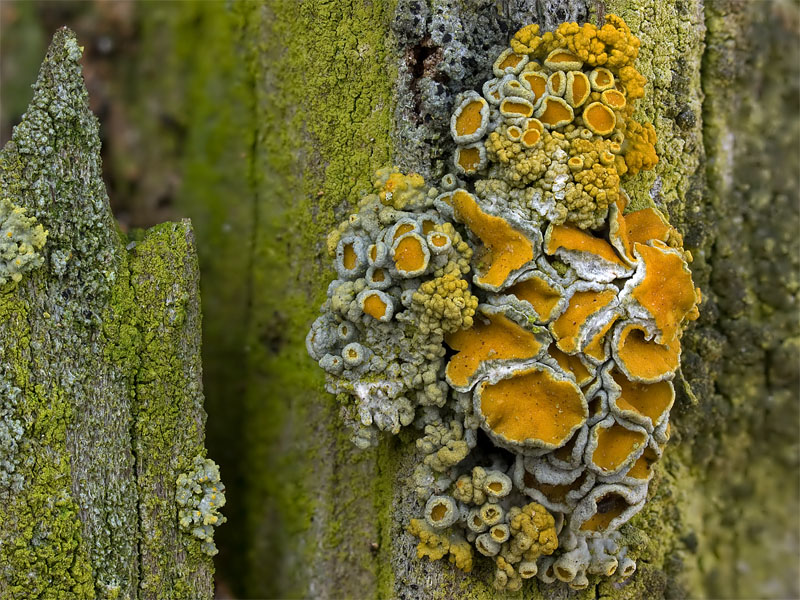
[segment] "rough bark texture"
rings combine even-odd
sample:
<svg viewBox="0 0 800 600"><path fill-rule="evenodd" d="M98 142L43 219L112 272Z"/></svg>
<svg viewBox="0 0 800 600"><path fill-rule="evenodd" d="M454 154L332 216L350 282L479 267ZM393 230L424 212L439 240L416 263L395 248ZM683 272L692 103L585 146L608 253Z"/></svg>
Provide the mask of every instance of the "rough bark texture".
<svg viewBox="0 0 800 600"><path fill-rule="evenodd" d="M189 2L150 4L130 10L139 25L140 54L109 77L109 87L124 89L134 107L155 106L158 119L138 108L124 108L124 119L141 125L140 144L110 139L112 183L125 190L136 173L146 181L165 180L176 214L191 216L197 230L203 280L205 369L210 448L229 487L228 522L219 532L221 577L236 595L248 597L493 598L488 564L465 576L446 563L416 559L414 539L403 531L408 519L421 511L405 482L416 461L412 431L384 441L376 451L356 451L339 422L335 400L322 393L323 374L305 354L303 340L330 278L323 237L368 187L371 171L391 161L424 174L432 182L445 171L451 148L446 125L455 93L482 84L492 59L519 25L534 21L550 29L563 20L595 21L611 11L622 16L642 41L638 66L649 82L637 116L655 123L660 163L625 186L639 207L652 202L669 213L695 258L691 268L704 296L700 319L687 334L672 423L676 431L659 466L647 506L624 531L640 563L636 574L624 587L598 581L583 593L529 583L515 598L798 598L798 360L798 227L796 173L798 161L798 4L684 0L615 0L592 2L545 0L353 0L342 2L272 0L262 3ZM146 214L142 201L125 206L135 222Z"/></svg>
<svg viewBox="0 0 800 600"><path fill-rule="evenodd" d="M0 288L0 466L0 598L64 598L211 597L213 565L193 538L179 531L175 498L176 478L203 448L204 414L199 356L200 316L197 261L190 222L168 223L142 233L129 245L116 229L101 176L98 124L89 110L80 64L81 51L74 34L64 28L56 33L34 88L34 99L0 155L0 190L2 197L27 210L48 232L43 265L17 284L12 282Z"/></svg>

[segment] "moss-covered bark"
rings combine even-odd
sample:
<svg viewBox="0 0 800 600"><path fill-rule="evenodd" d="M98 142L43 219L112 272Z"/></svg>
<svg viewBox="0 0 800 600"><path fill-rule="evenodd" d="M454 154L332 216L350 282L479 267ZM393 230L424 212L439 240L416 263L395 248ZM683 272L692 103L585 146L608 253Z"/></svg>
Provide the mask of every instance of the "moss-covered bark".
<svg viewBox="0 0 800 600"><path fill-rule="evenodd" d="M682 375L672 419L675 433L653 481L649 503L624 532L640 562L636 576L624 587L603 583L578 593L559 586L537 591L534 581L517 597L580 598L781 598L798 596L796 560L798 549L798 439L797 208L798 66L791 61L799 40L797 4L682 0L610 0L606 2L446 0L271 1L256 3L194 2L145 4L138 7L142 54L125 72L134 106L158 106L158 122L143 110L131 109L131 119L142 124L147 151L135 159L144 171L169 174L178 182L175 212L192 217L197 229L204 300L204 365L209 415L209 444L229 486L228 523L220 532L222 579L241 597L481 598L494 596L488 566L465 575L446 563L415 559L415 540L403 531L407 520L421 511L405 482L417 461L410 432L369 452L355 451L338 421L336 401L322 393L322 374L306 356L302 339L322 300L329 275L323 249L326 230L346 215L374 168L392 161L434 179L445 172L451 149L446 125L455 93L478 86L495 54L518 26L533 21L550 28L564 20L596 20L611 11L621 15L642 40L639 65L649 82L637 116L656 125L660 163L626 185L638 206L651 202L668 211L694 256L693 273L704 294L700 319L685 336ZM88 547L74 564L73 587L87 581ZM23 357L26 333L4 351ZM18 310L0 300L0 308L24 326Z"/></svg>
<svg viewBox="0 0 800 600"><path fill-rule="evenodd" d="M64 28L56 33L34 88L33 100L0 156L0 194L39 221L48 232L41 268L0 289L0 408L2 439L0 449L0 598L66 598L211 597L212 560L200 551L200 543L178 530L175 480L203 450L204 414L200 373L198 272L189 222L168 224L143 233L139 242L128 243L115 227L101 175L98 123L89 110L80 64L81 50L73 33Z"/></svg>

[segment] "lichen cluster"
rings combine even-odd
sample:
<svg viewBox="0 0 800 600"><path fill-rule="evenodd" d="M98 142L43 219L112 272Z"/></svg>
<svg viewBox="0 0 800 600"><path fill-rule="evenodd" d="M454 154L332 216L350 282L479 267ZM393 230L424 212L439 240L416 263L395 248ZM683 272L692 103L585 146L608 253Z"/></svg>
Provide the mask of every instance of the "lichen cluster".
<svg viewBox="0 0 800 600"><path fill-rule="evenodd" d="M39 252L44 246L47 234L42 225L38 224L35 218L26 216L24 209L15 205L8 198L0 198L0 286L4 285L10 281L17 283L22 279L23 274L37 268L43 264L44 260Z"/></svg>
<svg viewBox="0 0 800 600"><path fill-rule="evenodd" d="M445 222L433 208L435 190L429 190L420 175L407 176L387 167L378 171L373 179L375 193L363 197L358 210L329 235L328 245L338 276L328 287L328 297L307 338L308 353L328 372L328 391L353 397L343 407L344 418L356 432L354 442L363 448L375 442L379 430L395 433L413 421L417 407L443 407L447 399L447 384L439 377L444 364L443 334L471 325L478 300L468 292L468 283L462 278L470 269L471 249L451 223Z"/></svg>
<svg viewBox="0 0 800 600"><path fill-rule="evenodd" d="M620 18L609 14L605 26L598 28L591 24L564 23L555 31L539 35L538 25L529 25L515 34L510 47L499 55L494 64L494 77L483 84L483 95L470 91L458 97L451 121L451 132L457 145L454 161L455 168L462 175L478 174L491 187L526 189L525 200L556 225L570 222L583 229L600 229L606 220L610 206L618 200L620 177L653 167L657 160L654 147L655 132L651 124L641 124L632 119L634 100L643 96L644 79L632 65L638 53L639 41Z"/></svg>
<svg viewBox="0 0 800 600"><path fill-rule="evenodd" d="M383 169L376 175L375 190L328 240L339 278L329 288L328 299L307 338L308 351L328 373L328 390L339 394L359 445L375 442L377 430L396 432L411 423L423 432L416 442L422 459L414 472L414 487L424 505L423 518L411 520L408 530L419 539L418 556L448 559L466 572L473 567L473 550L495 561L495 587L514 591L532 576L547 584L559 580L579 590L589 585L589 575L629 577L636 568L617 530L644 506L653 469L669 437L669 413L675 398L672 382L679 364L681 334L696 316L700 293L694 288L681 237L655 207L625 214L628 200L619 177L654 165L652 126L631 122L631 101L642 96L644 81L632 65L639 43L620 19L609 14L606 26L566 24L540 37L536 25L523 28L495 62L495 78L486 83L483 96L470 91L457 102L451 123L457 173L445 175L439 188L426 188L420 177Z"/></svg>
<svg viewBox="0 0 800 600"><path fill-rule="evenodd" d="M218 551L213 539L214 528L226 522L226 518L218 511L226 504L225 487L221 480L218 466L211 460L198 455L194 458L191 470L178 476L176 484L176 501L179 507L178 516L180 526L185 532L201 541L201 550L210 556L216 555Z"/></svg>

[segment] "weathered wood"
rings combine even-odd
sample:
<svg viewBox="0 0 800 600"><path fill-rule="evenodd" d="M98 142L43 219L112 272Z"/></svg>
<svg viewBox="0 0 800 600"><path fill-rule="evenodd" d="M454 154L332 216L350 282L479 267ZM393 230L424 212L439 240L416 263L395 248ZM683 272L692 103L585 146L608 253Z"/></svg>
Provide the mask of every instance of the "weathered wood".
<svg viewBox="0 0 800 600"><path fill-rule="evenodd" d="M228 524L220 530L221 577L240 596L348 598L469 598L494 596L488 565L466 576L446 563L415 559L415 540L403 531L408 519L420 512L405 482L416 461L412 433L384 442L377 451L357 452L341 429L335 401L322 393L322 375L305 355L302 341L330 279L322 241L329 228L345 216L374 169L391 161L421 172L433 183L449 158L448 97L481 84L491 58L519 25L532 21L551 29L561 20L596 20L604 13L619 13L643 41L638 65L649 81L638 115L656 124L660 164L625 185L637 201L653 202L668 211L694 256L693 273L704 294L700 320L684 336L683 377L672 417L675 433L659 466L647 508L632 522L631 539L639 554L639 571L626 587L601 583L580 594L557 586L541 592L547 597L594 598L797 598L798 513L797 292L798 254L796 192L798 75L798 11L795 3L616 0L605 2L458 0L302 2L272 0L262 3L191 2L151 4L139 10L144 58L134 65L134 105L160 107L159 120L135 111L151 136L136 164L171 165L174 180L181 180L176 210L192 217L197 230L204 285L205 357L212 454L219 457L229 485ZM26 319L5 299L0 310L24 328ZM446 50L465 61L462 70L443 66ZM16 341L3 354L23 357ZM520 597L540 597L533 583ZM89 581L76 566L74 580Z"/></svg>
<svg viewBox="0 0 800 600"><path fill-rule="evenodd" d="M0 156L0 195L34 216L48 232L41 267L0 289L0 433L0 498L0 598L63 598L211 597L213 566L195 539L179 530L175 500L176 479L203 450L204 413L199 358L200 317L197 267L192 230L188 221L155 227L130 246L116 228L101 177L99 127L89 109L80 66L81 50L73 33L64 28L56 33L37 81L32 102Z"/></svg>

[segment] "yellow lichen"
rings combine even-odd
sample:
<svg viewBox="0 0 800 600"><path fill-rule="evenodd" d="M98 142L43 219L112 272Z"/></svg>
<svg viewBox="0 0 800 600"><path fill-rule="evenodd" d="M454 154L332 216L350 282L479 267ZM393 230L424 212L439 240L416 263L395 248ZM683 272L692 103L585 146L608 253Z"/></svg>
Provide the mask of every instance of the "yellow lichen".
<svg viewBox="0 0 800 600"><path fill-rule="evenodd" d="M485 252L482 262L484 266L476 277L476 283L494 286L501 286L513 271L519 268L533 258L533 246L524 234L516 230L504 219L486 213L481 209L473 196L464 190L458 190L453 194L452 204L457 221L465 224L484 244Z"/></svg>
<svg viewBox="0 0 800 600"><path fill-rule="evenodd" d="M417 549L418 558L427 557L432 560L438 560L449 554L449 561L458 568L466 572L470 572L473 566L471 546L466 540L447 529L438 532L432 528L422 519L412 519L406 530L420 540Z"/></svg>
<svg viewBox="0 0 800 600"><path fill-rule="evenodd" d="M403 174L395 167L387 168L377 170L372 182L377 191L381 202L399 210L421 203L425 196L427 190L425 184L424 178L418 174L412 173L407 175Z"/></svg>
<svg viewBox="0 0 800 600"><path fill-rule="evenodd" d="M480 410L490 431L505 441L544 447L557 447L565 443L576 429L582 425L588 416L588 410L584 397L573 382L556 378L552 371L536 368L515 371L511 377L492 383L479 384Z"/></svg>
<svg viewBox="0 0 800 600"><path fill-rule="evenodd" d="M419 315L419 327L422 332L439 331L443 333L448 333L472 327L474 315L478 305L478 299L470 293L468 282L457 273L448 273L440 277L424 282L412 296L412 302Z"/></svg>
<svg viewBox="0 0 800 600"><path fill-rule="evenodd" d="M655 151L655 145L657 138L654 128L651 123L641 124L635 121L629 120L625 132L625 142L623 146L623 156L628 175L632 176L643 170L649 170L659 161Z"/></svg>
<svg viewBox="0 0 800 600"><path fill-rule="evenodd" d="M536 356L541 350L541 343L534 334L526 330L501 314L489 314L482 318L475 319L472 328L453 332L445 337L446 344L457 352L448 363L446 370L447 380L456 387L465 387L478 370L483 361L496 360L524 359Z"/></svg>

